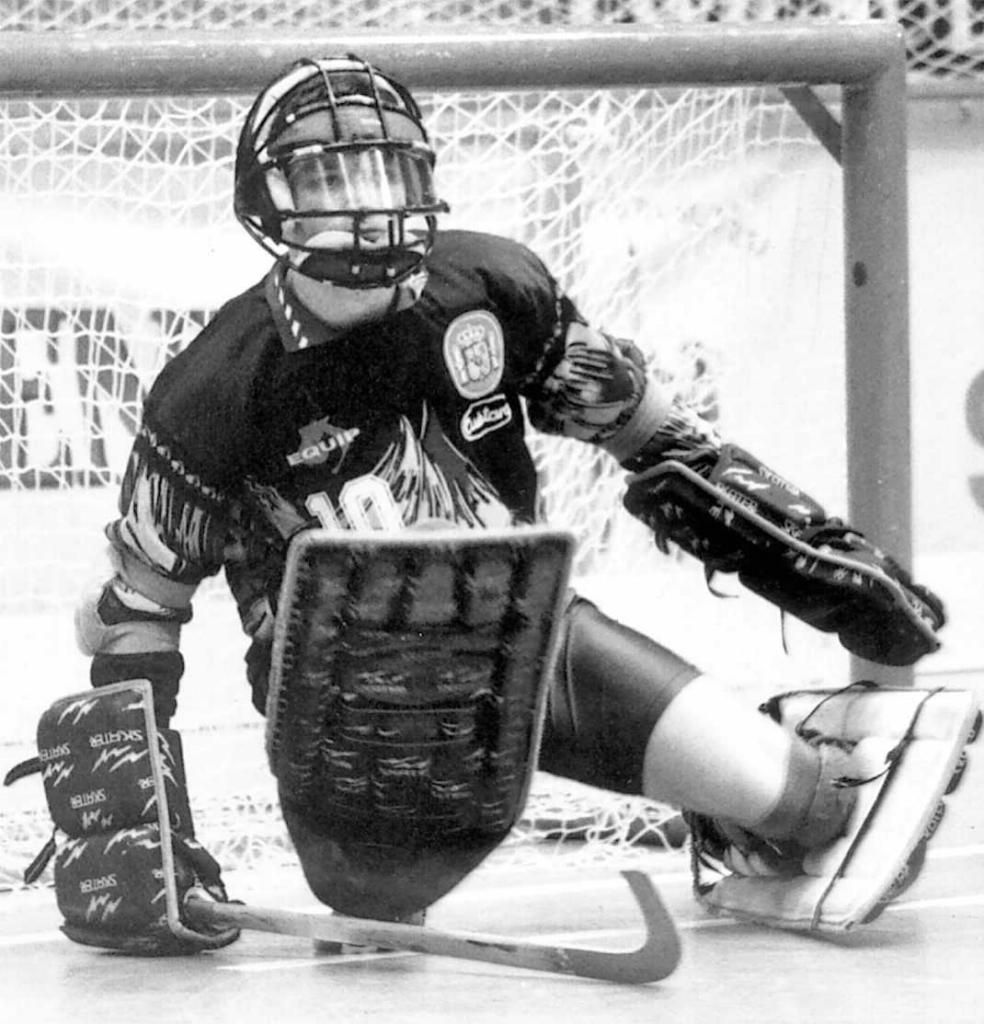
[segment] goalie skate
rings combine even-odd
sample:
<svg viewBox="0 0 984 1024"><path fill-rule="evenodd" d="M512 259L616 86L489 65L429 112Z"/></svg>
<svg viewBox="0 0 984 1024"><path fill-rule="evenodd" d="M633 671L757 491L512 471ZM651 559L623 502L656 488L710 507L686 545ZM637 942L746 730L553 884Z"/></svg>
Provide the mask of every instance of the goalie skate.
<svg viewBox="0 0 984 1024"><path fill-rule="evenodd" d="M695 895L706 908L745 920L790 929L837 933L871 921L914 882L922 868L928 844L944 813L943 797L954 790L967 764L964 747L975 739L982 719L974 695L964 691L877 687L863 682L839 691L798 691L773 698L761 708L786 727L814 740L836 743L848 751L848 775L836 780L835 785L856 787L857 800L844 835L829 845L785 862L772 858L773 848L764 843L761 850L731 846L724 850L708 840L707 820L697 819L692 841Z"/></svg>
<svg viewBox="0 0 984 1024"><path fill-rule="evenodd" d="M533 527L498 533L447 531L392 535L304 532L291 545L278 613L267 714L267 754L278 785L282 812L310 888L322 902L347 915L403 921L449 891L505 838L521 813L533 772L560 611L565 598L573 545L570 535Z"/></svg>

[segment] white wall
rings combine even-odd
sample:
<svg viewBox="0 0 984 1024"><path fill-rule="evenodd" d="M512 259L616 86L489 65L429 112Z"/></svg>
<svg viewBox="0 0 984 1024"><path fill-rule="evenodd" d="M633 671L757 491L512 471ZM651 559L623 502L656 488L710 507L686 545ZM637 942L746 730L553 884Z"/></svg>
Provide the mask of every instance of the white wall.
<svg viewBox="0 0 984 1024"><path fill-rule="evenodd" d="M910 106L910 252L915 500L915 525L919 550L927 555L971 551L984 553L984 510L972 499L969 476L984 474L984 447L974 440L967 426L965 408L968 388L975 376L984 372L984 103L914 101Z"/></svg>
<svg viewBox="0 0 984 1024"><path fill-rule="evenodd" d="M984 474L984 446L970 433L966 410L968 390L975 378L984 373L984 101L913 101L910 105L910 255L913 400L914 527L918 575L945 596L949 615L942 651L921 664L920 669L960 683L984 663L984 510L971 495L970 477Z"/></svg>

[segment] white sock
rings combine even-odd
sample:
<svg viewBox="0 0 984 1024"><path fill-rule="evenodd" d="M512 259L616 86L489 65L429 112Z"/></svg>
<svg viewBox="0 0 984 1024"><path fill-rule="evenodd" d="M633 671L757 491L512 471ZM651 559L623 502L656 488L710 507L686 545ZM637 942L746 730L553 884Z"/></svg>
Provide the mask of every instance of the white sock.
<svg viewBox="0 0 984 1024"><path fill-rule="evenodd" d="M783 804L790 803L792 776L803 775L805 745L750 703L740 700L728 686L708 675L701 675L683 688L660 717L648 742L644 760L643 787L646 797L714 817L726 818L748 828L766 820ZM796 793L803 791L797 780Z"/></svg>

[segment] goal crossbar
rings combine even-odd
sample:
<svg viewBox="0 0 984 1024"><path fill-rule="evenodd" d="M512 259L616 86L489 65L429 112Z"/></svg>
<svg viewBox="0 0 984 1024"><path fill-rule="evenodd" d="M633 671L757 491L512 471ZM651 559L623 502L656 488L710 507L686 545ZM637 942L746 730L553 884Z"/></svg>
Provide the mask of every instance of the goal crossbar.
<svg viewBox="0 0 984 1024"><path fill-rule="evenodd" d="M305 55L354 51L391 70L415 89L441 90L772 85L791 88L832 87L839 118L823 117L825 148L839 156L843 171L844 267L848 510L853 523L912 564L905 57L901 28L883 21L856 24L636 26L438 30L407 34L360 31L332 34L145 31L15 33L0 36L0 100L156 95L249 96L290 61ZM867 677L884 677L885 671L863 664Z"/></svg>
<svg viewBox="0 0 984 1024"><path fill-rule="evenodd" d="M356 52L374 62L397 70L409 86L428 89L567 88L686 84L722 85L802 83L864 86L905 58L900 28L881 22L828 24L599 25L588 28L447 28L389 35L368 29L328 34L233 32L194 30L13 34L0 36L0 95L39 98L88 95L181 94L239 95L251 93L291 61L310 54Z"/></svg>

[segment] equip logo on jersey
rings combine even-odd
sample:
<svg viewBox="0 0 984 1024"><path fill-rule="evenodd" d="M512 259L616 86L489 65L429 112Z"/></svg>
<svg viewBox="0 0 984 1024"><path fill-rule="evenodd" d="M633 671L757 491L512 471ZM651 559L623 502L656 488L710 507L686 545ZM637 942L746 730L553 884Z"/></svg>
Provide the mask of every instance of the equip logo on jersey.
<svg viewBox="0 0 984 1024"><path fill-rule="evenodd" d="M512 410L505 395L500 393L473 403L464 412L460 421L460 429L463 438L470 442L474 441L508 424L512 419Z"/></svg>
<svg viewBox="0 0 984 1024"><path fill-rule="evenodd" d="M502 378L504 357L504 338L502 328L495 316L485 310L475 310L458 316L449 325L445 332L443 349L445 361L457 391L465 398L478 399L490 394L497 388Z"/></svg>
<svg viewBox="0 0 984 1024"><path fill-rule="evenodd" d="M294 452L288 454L286 458L289 465L293 467L300 465L312 466L322 464L337 453L339 466L346 450L360 433L358 428L344 429L333 426L325 416L299 429L301 446Z"/></svg>

